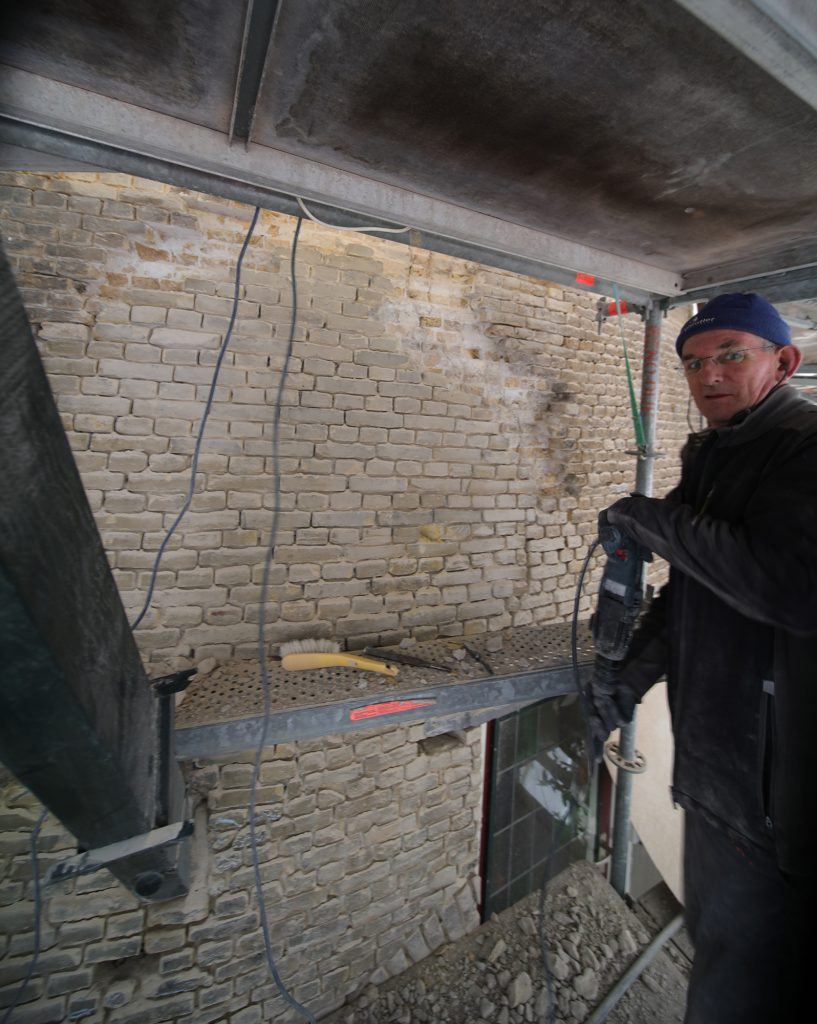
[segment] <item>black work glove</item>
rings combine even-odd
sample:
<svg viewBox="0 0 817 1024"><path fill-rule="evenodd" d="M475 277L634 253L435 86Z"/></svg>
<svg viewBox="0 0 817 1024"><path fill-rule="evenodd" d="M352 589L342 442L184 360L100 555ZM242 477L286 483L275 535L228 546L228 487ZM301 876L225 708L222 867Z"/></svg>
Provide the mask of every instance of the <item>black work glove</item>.
<svg viewBox="0 0 817 1024"><path fill-rule="evenodd" d="M595 758L600 758L605 743L612 731L632 721L634 710L638 700L636 693L627 685L620 683L616 678L605 679L595 678L590 687L590 698L589 729L593 741Z"/></svg>
<svg viewBox="0 0 817 1024"><path fill-rule="evenodd" d="M618 499L615 503L601 511L598 516L598 524L599 536L604 528L613 526L621 529L622 516L630 516L637 510L639 503L645 497L635 492L626 497Z"/></svg>

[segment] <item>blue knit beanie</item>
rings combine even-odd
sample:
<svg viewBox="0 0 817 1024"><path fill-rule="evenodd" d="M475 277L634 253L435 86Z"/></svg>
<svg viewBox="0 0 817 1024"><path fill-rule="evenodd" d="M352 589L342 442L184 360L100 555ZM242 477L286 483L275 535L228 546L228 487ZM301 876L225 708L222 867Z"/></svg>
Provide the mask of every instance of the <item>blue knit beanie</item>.
<svg viewBox="0 0 817 1024"><path fill-rule="evenodd" d="M791 337L789 328L776 309L765 299L754 293L731 293L720 295L712 299L683 325L676 342L677 353L681 356L684 343L693 335L720 329L728 329L752 333L778 346L791 345Z"/></svg>

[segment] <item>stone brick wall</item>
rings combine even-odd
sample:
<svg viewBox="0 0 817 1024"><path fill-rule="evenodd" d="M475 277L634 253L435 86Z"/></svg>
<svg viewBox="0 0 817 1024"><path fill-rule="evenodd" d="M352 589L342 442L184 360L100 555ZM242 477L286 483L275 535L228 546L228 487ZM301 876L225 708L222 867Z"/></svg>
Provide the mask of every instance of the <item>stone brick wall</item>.
<svg viewBox="0 0 817 1024"><path fill-rule="evenodd" d="M323 229L307 221L298 253L299 307L296 341L282 414L282 513L267 618L270 642L302 636L331 636L357 643L462 634L564 618L571 610L574 577L595 526L596 511L633 486L634 460L624 453L632 436L618 328L613 322L597 334L594 296L397 244ZM194 438L231 308L235 265L250 209L121 175L4 175L0 190L0 225L123 600L133 619L142 605L157 549L187 493ZM255 655L262 564L272 516L271 437L274 398L291 314L288 256L294 220L264 212L246 259L236 327L216 391L193 504L162 560L155 600L137 635L146 659L175 665ZM670 380L661 409L669 457L658 466L659 490L673 479L684 408L683 382ZM640 362L642 324L628 316L626 332L636 373Z"/></svg>
<svg viewBox="0 0 817 1024"><path fill-rule="evenodd" d="M481 729L471 729L458 740L425 739L422 725L278 746L262 764L256 819L263 888L277 966L292 994L319 1017L342 1003L348 995L401 972L445 942L455 940L480 923L477 910L482 768ZM287 1021L292 1018L267 971L254 888L247 812L252 766L249 758L231 763L189 766L188 782L197 799L193 885L187 898L145 908L104 871L44 889L41 956L33 979L13 1019L18 1024L78 1019L115 1024ZM28 838L39 808L25 789L6 777L0 813L4 834L0 839L0 1007L9 1005L28 967L34 942L34 911ZM40 869L75 852L71 837L49 818L40 837Z"/></svg>
<svg viewBox="0 0 817 1024"><path fill-rule="evenodd" d="M576 577L600 509L631 488L635 470L618 326L595 327L595 297L471 263L305 224L298 253L299 318L281 429L283 509L267 617L270 643L302 636L333 636L357 644L470 633L568 618ZM0 226L124 603L133 618L142 606L155 554L187 491L194 437L230 312L235 262L251 212L237 205L123 176L0 174ZM276 953L287 984L320 1016L369 982L388 977L474 925L483 759L479 729L448 751L419 750L420 727L280 747L266 754L259 805L264 885ZM283 1021L287 1017L266 973L252 888L246 817L250 762L186 766L198 800L194 887L186 900L142 908L103 872L45 894L43 953L25 1003L13 1017L20 1024L76 1019L113 1024ZM137 634L150 670L255 655L262 565L270 530L272 407L291 315L287 262L294 221L264 212L246 259L237 323L213 404L192 509L162 561L155 603ZM13 780L5 780L0 811L0 1000L11 1000L33 947L31 876L27 851L37 805ZM673 483L687 410L684 382L664 373L656 492ZM44 863L74 851L70 838L50 819L40 840ZM628 317L625 332L637 376L644 328ZM589 611L592 580L581 605Z"/></svg>

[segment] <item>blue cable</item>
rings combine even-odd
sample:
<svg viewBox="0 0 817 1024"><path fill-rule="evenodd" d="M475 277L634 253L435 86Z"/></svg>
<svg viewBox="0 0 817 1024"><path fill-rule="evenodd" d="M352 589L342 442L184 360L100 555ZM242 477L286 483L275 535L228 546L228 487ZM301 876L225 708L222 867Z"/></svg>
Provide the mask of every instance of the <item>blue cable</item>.
<svg viewBox="0 0 817 1024"><path fill-rule="evenodd" d="M260 208L256 206L237 261L233 302L231 314L227 330L217 358L204 411L200 422L191 465L191 475L189 488L184 504L165 536L158 550L154 563L148 590L143 607L131 627L132 631L138 627L150 607L161 560L170 539L190 508L195 490L198 463L205 430L212 406L219 375L226 352L231 340L236 318L239 299L242 264L260 213Z"/></svg>
<svg viewBox="0 0 817 1024"><path fill-rule="evenodd" d="M292 243L290 262L293 310L284 364L279 381L274 408L272 449L273 453L274 507L270 541L265 559L259 619L259 656L264 694L264 715L261 738L256 755L248 811L255 886L267 961L271 976L284 1000L312 1024L316 1024L315 1017L289 994L276 967L261 881L255 820L256 797L262 755L265 744L270 714L270 690L264 646L265 619L264 614L280 510L280 464L279 453L282 398L292 351L297 322L297 283L295 263L298 242L303 219L298 217ZM183 506L164 538L157 553L144 606L131 628L136 629L150 606L160 563L168 542L190 507L195 490L197 469L205 428L211 409L221 367L233 333L237 312L243 261L260 213L260 208L256 206L237 261L233 303L229 323L215 366L204 411L200 423L192 460L190 486ZM5 1017L0 1024L6 1024Z"/></svg>
<svg viewBox="0 0 817 1024"><path fill-rule="evenodd" d="M271 708L270 685L267 667L267 655L265 643L265 612L268 596L270 576L280 515L281 481L279 456L280 426L282 399L295 337L298 303L297 297L296 252L303 219L299 216L292 241L290 261L292 312L288 342L274 405L272 449L274 502L270 538L265 558L260 598L258 640L258 653L263 690L264 708L260 740L256 751L248 809L248 814L255 887L268 967L271 975L283 999L311 1024L316 1024L315 1016L288 993L276 967L263 892L258 851L258 843L255 824L257 791L263 753L266 744Z"/></svg>
<svg viewBox="0 0 817 1024"><path fill-rule="evenodd" d="M589 721L591 700L589 694L582 684L578 660L578 635L579 605L585 577L592 557L600 542L597 537L590 546L581 569L575 593L571 626L571 657L574 680L582 711L585 728L585 747L588 776L588 785L592 777L593 755L593 747ZM555 1024L556 1016L554 981L548 958L547 931L545 925L545 902L547 889L550 882L551 861L556 851L557 822L563 824L560 820L554 818L554 826L552 830L545 862L539 900L539 943L548 996L548 1024ZM573 803L573 810L579 810L582 805L568 792L565 794L568 804Z"/></svg>
<svg viewBox="0 0 817 1024"><path fill-rule="evenodd" d="M30 842L30 858L34 887L34 951L25 976L17 992L13 1001L4 1014L0 1024L6 1024L10 1021L11 1015L18 1005L32 977L38 961L41 950L41 884L39 874L37 844L41 828L48 813L48 809L44 808L38 818L32 831Z"/></svg>

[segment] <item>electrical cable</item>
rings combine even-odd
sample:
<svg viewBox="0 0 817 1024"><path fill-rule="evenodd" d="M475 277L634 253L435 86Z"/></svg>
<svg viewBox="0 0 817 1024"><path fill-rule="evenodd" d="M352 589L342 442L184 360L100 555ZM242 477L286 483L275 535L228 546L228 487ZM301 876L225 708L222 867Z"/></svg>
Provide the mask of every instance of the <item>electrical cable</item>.
<svg viewBox="0 0 817 1024"><path fill-rule="evenodd" d="M170 539L190 508L195 491L198 464L205 430L212 406L218 379L223 361L230 343L236 319L240 292L242 264L260 213L260 207L255 207L236 265L235 286L232 308L227 330L217 358L204 410L200 422L191 464L191 474L188 492L182 507L166 534L158 550L154 563L147 593L143 607L131 626L132 631L137 628L149 609L151 604L161 560Z"/></svg>
<svg viewBox="0 0 817 1024"><path fill-rule="evenodd" d="M591 697L582 685L578 661L578 625L580 600L586 573L591 559L600 542L598 536L590 545L578 578L573 605L571 632L571 659L576 691L580 701L585 727L585 745L588 782L592 777L594 757L594 746L590 723L591 713ZM555 1004L553 978L548 961L547 938L544 924L545 918L544 913L546 890L549 883L550 863L555 850L556 828L551 836L540 893L539 941L548 994L548 1012L549 1024L555 1024ZM622 320L621 309L617 285L613 283L616 312L624 355L631 413L637 448L644 453L647 449L646 438L640 411L637 403ZM572 800L572 794L567 793L568 802ZM574 799L574 807L581 806Z"/></svg>
<svg viewBox="0 0 817 1024"><path fill-rule="evenodd" d="M150 608L160 565L168 543L191 506L195 491L198 464L205 430L212 406L220 370L230 342L235 324L240 293L240 284L243 261L260 213L260 208L256 206L237 261L233 304L227 330L218 355L207 399L200 423L191 464L191 477L187 495L180 511L164 537L154 561L147 593L142 609L131 625L133 631L137 628ZM314 216L300 197L295 196L300 208L308 219L325 228L357 232L374 231L385 233L404 233L410 231L409 227L362 226L351 228L341 225L333 225Z"/></svg>
<svg viewBox="0 0 817 1024"><path fill-rule="evenodd" d="M268 969L283 999L311 1024L316 1024L315 1016L288 993L275 963L261 877L257 835L255 826L257 793L261 761L265 747L271 711L270 684L266 662L265 633L265 610L280 513L280 464L279 453L282 398L297 325L297 291L296 254L303 218L299 216L293 237L290 258L292 313L288 342L274 405L272 446L273 456L274 503L270 539L265 558L259 608L258 652L264 700L261 734L255 757L248 810L248 817L255 886ZM189 509L195 492L197 470L205 428L212 407L219 374L231 339L237 314L243 261L260 213L260 208L256 206L237 261L233 304L227 330L217 358L193 453L190 484L183 506L163 539L156 556L144 605L130 628L136 629L150 607L161 560L170 539ZM574 675L588 733L587 758L591 765L587 696L582 687L578 666L577 635L578 607L583 582L590 559L598 543L596 539L589 550L580 574L573 611L572 654ZM549 997L549 1016L554 1021L555 1006L552 975L547 960L547 938L544 927L544 904L550 866L557 832L554 828L551 837L551 847L546 858L540 897L540 941ZM352 227L324 222L312 214L300 197L295 196L305 218L325 228L361 232L404 233L410 231L409 227L389 228L375 225ZM37 950L13 1005L0 1022L6 1024L33 972L39 952L39 877L35 881L35 898L37 910ZM634 423L639 437L640 418L634 405ZM32 838L32 857L36 865L36 839ZM625 359L629 378L629 361L622 331ZM36 835L45 816L45 810L35 830ZM630 381L632 405L634 392Z"/></svg>
<svg viewBox="0 0 817 1024"><path fill-rule="evenodd" d="M265 614L280 513L281 481L279 451L282 398L296 331L298 304L296 262L297 247L303 222L299 216L293 237L290 260L292 311L288 341L274 405L272 448L273 493L274 499L270 538L265 557L259 606L258 653L263 693L264 706L260 737L255 756L248 809L248 817L255 886L268 969L281 995L288 1004L312 1024L316 1024L316 1019L309 1010L292 997L284 985L276 966L264 899L258 852L258 842L255 825L257 792L262 758L266 743L271 712L271 688L268 674L265 635L266 620ZM296 197L300 208L308 219L324 227L351 230L342 226L327 224L314 217L300 198ZM409 228L391 229L375 227L350 229L360 231L370 230L387 231L396 233L410 230Z"/></svg>
<svg viewBox="0 0 817 1024"><path fill-rule="evenodd" d="M576 691L580 701L585 728L585 747L588 778L588 783L591 777L593 761L592 748L592 737L590 729L590 698L588 692L582 685L578 659L578 626L580 601L585 577L592 557L600 542L598 537L590 545L578 578L574 599L571 626L571 659ZM545 902L547 888L550 882L550 866L555 851L557 830L554 826L551 834L548 851L545 861L539 901L539 943L548 996L548 1024L555 1024L555 997L553 976L548 960L548 939L545 924ZM573 803L573 809L580 808L580 804L569 792L565 794L568 803Z"/></svg>
<svg viewBox="0 0 817 1024"><path fill-rule="evenodd" d="M299 217L294 231L290 259L292 302L292 315L287 347L274 405L272 446L273 452L274 504L270 541L265 559L260 599L258 645L261 676L264 695L264 710L261 735L255 759L248 812L255 885L267 961L270 973L285 1001L312 1024L316 1024L315 1017L289 994L276 968L262 888L255 821L255 810L261 759L266 740L271 710L270 685L267 669L264 635L265 629L265 611L280 510L280 461L279 457L280 421L283 391L293 346L297 322L297 295L296 254L303 218ZM190 508L195 491L198 464L206 425L209 417L222 364L232 337L237 315L243 262L260 213L260 207L255 207L237 262L233 303L227 330L217 358L193 453L189 488L181 509L162 541L154 561L144 605L131 626L135 631L150 608L161 561L169 541ZM325 228L361 232L404 233L410 231L409 227L358 226L354 228L325 222L314 216L300 197L295 196L300 208L306 218ZM0 1023L6 1024L8 1013Z"/></svg>
<svg viewBox="0 0 817 1024"><path fill-rule="evenodd" d="M48 809L44 808L40 814L31 833L30 844L30 859L34 888L34 950L25 975L13 1001L8 1008L2 1018L1 1024L8 1024L12 1014L18 1005L34 973L41 951L41 912L42 908L41 885L39 874L37 844L41 828L48 813Z"/></svg>
<svg viewBox="0 0 817 1024"><path fill-rule="evenodd" d="M288 992L276 966L263 892L256 827L256 804L261 765L271 714L271 688L268 674L265 635L266 620L265 615L271 571L280 515L281 481L279 449L282 400L297 326L298 298L296 264L297 247L304 218L298 217L291 246L290 266L292 314L286 351L274 403L272 449L273 494L273 515L263 571L259 607L258 652L264 703L260 737L255 756L248 808L248 817L255 889L268 969L283 999L311 1024L316 1024L316 1018ZM390 233L405 233L409 228L358 227L354 229L321 221L311 213L300 198L296 197L299 206L306 218L323 227L340 230L379 231Z"/></svg>
<svg viewBox="0 0 817 1024"><path fill-rule="evenodd" d="M282 398L296 331L298 302L297 297L296 252L303 220L299 216L292 241L290 261L292 303L292 315L286 352L274 404L272 450L274 504L270 538L265 558L260 598L258 640L258 653L262 682L264 705L261 733L255 756L248 809L248 816L255 888L267 962L270 973L283 999L311 1024L316 1024L316 1018L289 993L277 969L274 956L262 885L257 837L255 824L257 791L263 753L265 747L271 710L270 682L268 677L265 641L265 609L268 596L270 573L273 559L280 512L281 485L279 451Z"/></svg>
<svg viewBox="0 0 817 1024"><path fill-rule="evenodd" d="M411 228L406 226L396 227L387 227L376 225L367 225L351 227L343 225L332 224L316 217L306 206L304 202L299 196L294 196L304 216L311 221L323 227L336 230L363 232L370 232L375 231L383 233L394 234L406 233L412 230Z"/></svg>
<svg viewBox="0 0 817 1024"><path fill-rule="evenodd" d="M279 974L274 957L262 886L255 820L256 799L261 759L266 740L271 707L270 690L264 647L265 609L280 509L280 465L279 450L282 397L292 351L297 323L297 282L295 260L303 219L298 217L291 247L290 264L292 295L292 314L288 341L274 406L272 447L273 451L274 504L270 541L264 567L259 618L259 655L264 698L264 714L261 735L254 766L248 813L255 886L268 967L271 975L284 1000L312 1024L317 1024L314 1016L290 995ZM206 403L199 426L191 468L191 478L187 496L182 508L164 538L157 553L145 604L131 628L137 627L150 606L160 562L169 540L190 507L195 490L197 467L207 421L213 402L219 374L234 329L240 292L243 261L260 213L260 208L256 206L237 261L233 304L227 330L216 361ZM7 1024L5 1016L0 1024Z"/></svg>
<svg viewBox="0 0 817 1024"><path fill-rule="evenodd" d="M575 686L581 702L586 731L586 737L585 742L588 773L588 779L592 771L593 761L593 743L590 729L591 699L587 690L582 686L578 660L578 624L580 599L586 573L591 559L596 550L600 545L600 540L597 536L590 545L578 578L573 608L571 630L571 657Z"/></svg>

